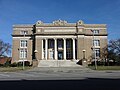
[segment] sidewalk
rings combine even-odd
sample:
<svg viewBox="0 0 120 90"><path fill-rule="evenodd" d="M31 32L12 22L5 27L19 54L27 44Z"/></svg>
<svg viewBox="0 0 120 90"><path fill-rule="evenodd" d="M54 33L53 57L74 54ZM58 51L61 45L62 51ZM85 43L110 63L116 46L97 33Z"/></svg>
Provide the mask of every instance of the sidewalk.
<svg viewBox="0 0 120 90"><path fill-rule="evenodd" d="M95 71L90 69L91 68L86 68L82 66L80 67L36 67L32 69L26 71L30 71L35 72L33 71L38 72L88 72Z"/></svg>

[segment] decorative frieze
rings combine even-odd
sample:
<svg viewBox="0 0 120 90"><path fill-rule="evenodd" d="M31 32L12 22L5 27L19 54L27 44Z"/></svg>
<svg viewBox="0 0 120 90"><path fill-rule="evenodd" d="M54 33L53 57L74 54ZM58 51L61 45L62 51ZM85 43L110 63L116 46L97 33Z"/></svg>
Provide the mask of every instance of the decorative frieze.
<svg viewBox="0 0 120 90"><path fill-rule="evenodd" d="M53 21L54 26L55 25L62 26L67 24L67 21L63 20L59 20L61 19Z"/></svg>
<svg viewBox="0 0 120 90"><path fill-rule="evenodd" d="M52 30L54 29L49 30L48 28L48 30L44 30L44 32L76 32L75 28L73 31L73 29L69 30L71 29L66 30L62 29L64 30L60 29Z"/></svg>
<svg viewBox="0 0 120 90"><path fill-rule="evenodd" d="M49 36L36 36L36 38L77 38L77 36L69 35L64 36L66 35L51 35ZM83 35L82 34L82 36L83 36Z"/></svg>

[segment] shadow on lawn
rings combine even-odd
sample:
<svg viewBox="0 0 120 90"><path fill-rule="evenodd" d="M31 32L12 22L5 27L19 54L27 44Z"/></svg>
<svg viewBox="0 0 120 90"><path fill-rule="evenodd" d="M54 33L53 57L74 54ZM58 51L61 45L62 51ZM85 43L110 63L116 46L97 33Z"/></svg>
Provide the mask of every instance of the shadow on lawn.
<svg viewBox="0 0 120 90"><path fill-rule="evenodd" d="M75 89L80 90L80 89L83 90L108 90L106 89L113 90L120 90L120 79L109 79L93 78L87 78L89 79L77 80L24 80L8 81L0 81L0 89L3 90L19 90L17 89L22 90L69 90L67 89L72 90L77 90Z"/></svg>

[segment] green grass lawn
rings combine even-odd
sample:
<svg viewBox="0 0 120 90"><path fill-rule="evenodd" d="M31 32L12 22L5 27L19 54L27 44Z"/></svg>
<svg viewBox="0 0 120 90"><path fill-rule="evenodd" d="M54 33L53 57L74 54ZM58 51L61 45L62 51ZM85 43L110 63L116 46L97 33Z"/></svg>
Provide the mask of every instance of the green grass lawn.
<svg viewBox="0 0 120 90"><path fill-rule="evenodd" d="M23 69L23 67L0 67L0 72L13 72L22 71ZM25 67L24 70L27 70L33 68L31 67Z"/></svg>
<svg viewBox="0 0 120 90"><path fill-rule="evenodd" d="M120 66L97 66L97 70L120 70ZM88 66L88 68L95 70L95 66Z"/></svg>

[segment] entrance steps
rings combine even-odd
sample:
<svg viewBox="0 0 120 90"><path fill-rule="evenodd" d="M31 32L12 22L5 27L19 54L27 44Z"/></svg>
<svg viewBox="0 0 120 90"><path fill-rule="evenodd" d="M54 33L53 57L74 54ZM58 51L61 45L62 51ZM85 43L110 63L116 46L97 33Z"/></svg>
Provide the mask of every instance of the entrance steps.
<svg viewBox="0 0 120 90"><path fill-rule="evenodd" d="M74 61L70 60L39 60L38 63L38 67L80 67L82 66L77 64L78 60L72 60Z"/></svg>

